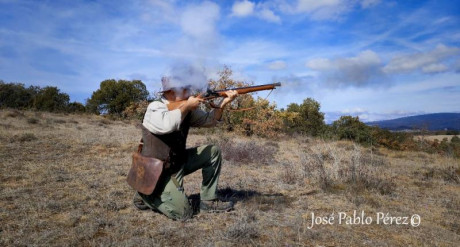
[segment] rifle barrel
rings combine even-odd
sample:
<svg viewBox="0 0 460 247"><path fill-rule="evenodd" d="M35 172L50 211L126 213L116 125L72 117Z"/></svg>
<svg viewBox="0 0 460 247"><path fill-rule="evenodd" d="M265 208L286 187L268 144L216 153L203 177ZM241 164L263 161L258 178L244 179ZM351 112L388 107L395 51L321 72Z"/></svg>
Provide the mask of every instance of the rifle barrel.
<svg viewBox="0 0 460 247"><path fill-rule="evenodd" d="M227 96L225 92L229 90L235 90L240 94L244 94L258 91L274 89L277 87L282 86L280 82L277 83L260 85L244 87L234 88L230 89L218 90L214 91L208 90L207 94L202 97L202 99L208 100L213 99L219 97L225 97ZM187 100L180 100L182 101L177 101L171 102L167 105L168 109L169 110L173 110L178 108Z"/></svg>
<svg viewBox="0 0 460 247"><path fill-rule="evenodd" d="M250 92L264 90L273 89L282 85L281 84L280 82L276 82L278 83L267 84L251 86L235 88L219 90L213 91L216 93L224 92L230 90L235 90L237 91L242 90Z"/></svg>

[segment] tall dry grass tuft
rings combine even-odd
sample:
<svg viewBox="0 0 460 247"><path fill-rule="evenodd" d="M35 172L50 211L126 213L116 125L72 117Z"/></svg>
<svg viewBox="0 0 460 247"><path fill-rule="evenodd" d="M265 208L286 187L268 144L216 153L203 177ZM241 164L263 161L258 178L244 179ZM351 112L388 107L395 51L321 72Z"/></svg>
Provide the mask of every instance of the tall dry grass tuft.
<svg viewBox="0 0 460 247"><path fill-rule="evenodd" d="M238 221L233 224L227 228L228 229L220 234L222 238L231 242L237 245L246 245L250 244L254 245L256 240L260 235L259 230L257 224L257 219L255 215L250 213L250 214L241 215Z"/></svg>
<svg viewBox="0 0 460 247"><path fill-rule="evenodd" d="M287 183L294 183L291 181L304 181L301 179L306 179L314 181L323 191L330 192L335 192L343 190L355 191L358 190L373 190L383 194L391 194L394 190L396 186L391 177L385 171L385 167L388 162L382 157L375 157L375 155L370 155L364 152L362 147L356 145L348 146L338 145L334 143L322 142L317 145L310 147L303 152L298 152L299 160L299 165L291 165L290 170L282 173L282 179Z"/></svg>
<svg viewBox="0 0 460 247"><path fill-rule="evenodd" d="M199 144L213 144L219 146L222 152L223 159L230 161L235 164L249 164L254 163L268 165L276 163L275 156L276 152L278 151L278 147L272 142L260 143L253 140L248 141L240 142L235 141L226 136L220 136L216 138L208 137L205 142Z"/></svg>
<svg viewBox="0 0 460 247"><path fill-rule="evenodd" d="M7 110L5 116L5 117L14 118L21 118L25 117L25 114L21 111L14 109L10 109L12 110Z"/></svg>

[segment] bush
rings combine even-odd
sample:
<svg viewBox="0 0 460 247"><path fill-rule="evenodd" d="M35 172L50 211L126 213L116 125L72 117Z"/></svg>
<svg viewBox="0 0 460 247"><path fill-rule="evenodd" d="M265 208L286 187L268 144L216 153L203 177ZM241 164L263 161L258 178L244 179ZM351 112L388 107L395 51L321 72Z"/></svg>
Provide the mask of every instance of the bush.
<svg viewBox="0 0 460 247"><path fill-rule="evenodd" d="M287 133L288 132L297 132L308 135L315 136L320 135L325 125L324 120L324 113L320 112L320 103L311 98L306 98L301 105L291 103L287 108L286 113L281 114L283 115Z"/></svg>
<svg viewBox="0 0 460 247"><path fill-rule="evenodd" d="M271 138L278 137L283 128L283 123L281 118L276 109L276 104L270 104L269 101L261 98L258 98L251 107L254 107L254 109L248 111L244 114L243 119L242 126L240 126L241 131L248 136L253 135L253 134L258 136Z"/></svg>
<svg viewBox="0 0 460 247"><path fill-rule="evenodd" d="M6 107L20 109L31 108L33 104L33 100L37 92L37 87L33 87L25 88L24 84L20 83L5 83L2 81L0 81L0 108L4 108Z"/></svg>
<svg viewBox="0 0 460 247"><path fill-rule="evenodd" d="M372 144L376 142L371 134L371 127L368 126L360 121L358 117L347 116L343 116L338 120L334 121L332 125L333 130L339 139L346 139L354 141L358 143L365 144Z"/></svg>
<svg viewBox="0 0 460 247"><path fill-rule="evenodd" d="M48 86L40 90L34 99L33 107L38 110L44 111L55 112L59 112L67 110L69 102L69 95L65 93L61 93L57 87L52 87Z"/></svg>
<svg viewBox="0 0 460 247"><path fill-rule="evenodd" d="M150 103L146 100L138 102L132 102L122 113L122 118L129 119L133 119L142 120L149 104Z"/></svg>
<svg viewBox="0 0 460 247"><path fill-rule="evenodd" d="M391 149L398 150L417 150L416 143L415 143L411 134L402 132L389 132L391 131L381 129L377 127L371 127L372 140L377 144L381 146Z"/></svg>
<svg viewBox="0 0 460 247"><path fill-rule="evenodd" d="M71 102L73 103L69 103L68 106L67 111L71 113L84 113L86 111L86 107L81 103L77 102Z"/></svg>

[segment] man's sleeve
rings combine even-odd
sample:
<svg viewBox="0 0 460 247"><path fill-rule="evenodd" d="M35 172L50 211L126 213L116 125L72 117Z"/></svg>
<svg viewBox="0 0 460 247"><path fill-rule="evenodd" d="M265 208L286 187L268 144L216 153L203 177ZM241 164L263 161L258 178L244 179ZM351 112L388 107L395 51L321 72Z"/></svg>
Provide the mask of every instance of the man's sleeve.
<svg viewBox="0 0 460 247"><path fill-rule="evenodd" d="M153 133L156 134L167 134L172 132L178 130L181 123L181 113L179 109L176 109L172 111L169 111L164 103L156 101L150 103L145 114L143 122L143 126Z"/></svg>
<svg viewBox="0 0 460 247"><path fill-rule="evenodd" d="M200 109L198 109L192 112L191 121L191 126L194 127L212 127L216 125L219 121L215 120L214 117L214 109L209 112L206 112Z"/></svg>

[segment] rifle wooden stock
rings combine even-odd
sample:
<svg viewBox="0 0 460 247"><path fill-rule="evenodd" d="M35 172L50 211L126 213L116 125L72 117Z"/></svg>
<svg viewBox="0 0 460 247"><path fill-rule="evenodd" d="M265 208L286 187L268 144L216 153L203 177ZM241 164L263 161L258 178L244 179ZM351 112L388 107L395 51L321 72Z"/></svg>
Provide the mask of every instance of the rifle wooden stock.
<svg viewBox="0 0 460 247"><path fill-rule="evenodd" d="M203 95L197 96L203 99L208 100L220 97L227 97L226 91L230 90L234 90L238 92L238 94L245 94L258 91L268 90L272 90L276 88L277 87L282 86L280 82L277 83L260 85L244 87L227 89L214 91L210 90L205 94ZM181 106L186 103L187 100L180 100L182 101L178 101L170 102L167 106L169 111L177 109Z"/></svg>

